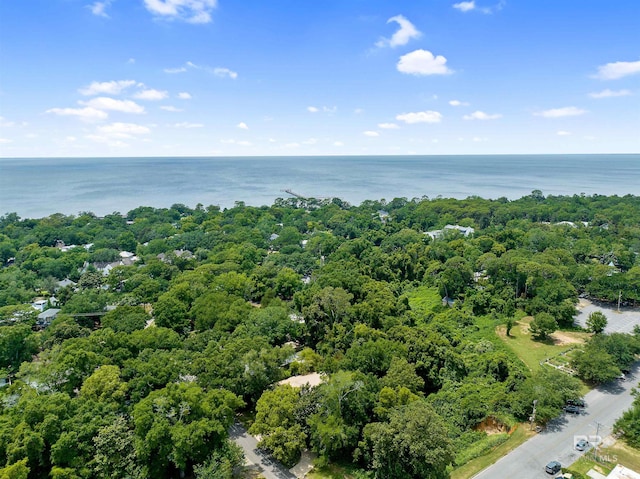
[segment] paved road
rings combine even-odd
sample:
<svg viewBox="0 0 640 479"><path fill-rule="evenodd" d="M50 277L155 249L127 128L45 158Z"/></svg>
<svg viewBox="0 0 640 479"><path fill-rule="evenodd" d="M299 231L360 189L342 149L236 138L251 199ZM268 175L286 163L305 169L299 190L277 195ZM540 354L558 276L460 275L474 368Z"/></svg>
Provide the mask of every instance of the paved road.
<svg viewBox="0 0 640 479"><path fill-rule="evenodd" d="M255 437L249 435L245 428L237 421L229 430L230 438L242 448L246 459L257 468L258 471L267 479L296 479L296 476L291 473L277 461L264 452L257 448L257 441Z"/></svg>
<svg viewBox="0 0 640 479"><path fill-rule="evenodd" d="M626 410L630 408L632 403L631 388L637 386L640 375L640 363L636 363L627 381L616 381L593 390L584 397L587 405L584 413L577 415L563 414L560 418L549 424L545 430L517 448L474 477L478 479L500 479L514 477L521 479L530 479L551 478L552 476L544 472L544 465L553 460L557 460L566 468L584 453L574 449L574 436L595 436L597 432L603 439L610 434L616 419ZM600 423L599 431L596 423Z"/></svg>

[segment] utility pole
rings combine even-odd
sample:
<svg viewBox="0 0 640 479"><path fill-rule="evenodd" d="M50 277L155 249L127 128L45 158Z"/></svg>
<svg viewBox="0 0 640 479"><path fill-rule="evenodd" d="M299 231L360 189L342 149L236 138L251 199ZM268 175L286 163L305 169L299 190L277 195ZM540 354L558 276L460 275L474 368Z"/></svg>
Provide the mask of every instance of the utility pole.
<svg viewBox="0 0 640 479"><path fill-rule="evenodd" d="M617 311L618 313L620 312L621 296L621 291L620 289L619 295L617 307Z"/></svg>
<svg viewBox="0 0 640 479"><path fill-rule="evenodd" d="M597 463L598 459L598 447L600 442L599 433L600 426L604 426L600 423L596 421L596 442L594 446L594 457Z"/></svg>
<svg viewBox="0 0 640 479"><path fill-rule="evenodd" d="M533 428L533 425L535 421L536 410L536 406L538 401L537 399L533 401L533 408L532 415L530 419L531 424L530 426L530 430L534 429Z"/></svg>

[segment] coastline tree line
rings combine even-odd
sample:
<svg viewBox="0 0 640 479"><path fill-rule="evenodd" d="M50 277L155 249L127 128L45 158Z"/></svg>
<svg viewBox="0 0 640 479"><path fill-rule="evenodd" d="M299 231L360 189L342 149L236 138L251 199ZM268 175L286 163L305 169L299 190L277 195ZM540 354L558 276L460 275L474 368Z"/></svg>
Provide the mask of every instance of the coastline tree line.
<svg viewBox="0 0 640 479"><path fill-rule="evenodd" d="M138 207L124 215L116 212L101 218L89 212L26 220L11 212L0 217L0 373L9 383L0 389L0 478L230 478L241 463L241 454L226 433L239 412L251 418L251 432L262 436L262 446L286 465L295 464L304 448L318 453L320 463L351 463L360 478L438 478L507 439L507 434L488 435L483 427L490 422L505 428L530 417L532 400L538 399L536 420L543 423L558 415L567 401L579 398L581 381L550 368L532 373L496 334L496 328L526 314L534 317L531 334L542 340L557 328L572 328L579 295L606 302L635 306L640 302L640 197L631 196L549 196L536 191L518 200L424 198L366 201L355 207L340 200L278 199L272 206L252 207L238 201L233 208L174 205L169 208ZM640 352L640 335L604 334L601 317L589 324L595 333L573 361L580 378L589 383L609 381L633 363ZM31 302L42 297L53 305L53 295L61 311L48 327L38 327ZM275 384L291 375L320 372L324 379L320 386L296 388ZM638 444L633 425L639 401L620 423L631 444ZM137 261L124 265L122 252L136 253ZM474 228L469 236L445 225Z"/></svg>

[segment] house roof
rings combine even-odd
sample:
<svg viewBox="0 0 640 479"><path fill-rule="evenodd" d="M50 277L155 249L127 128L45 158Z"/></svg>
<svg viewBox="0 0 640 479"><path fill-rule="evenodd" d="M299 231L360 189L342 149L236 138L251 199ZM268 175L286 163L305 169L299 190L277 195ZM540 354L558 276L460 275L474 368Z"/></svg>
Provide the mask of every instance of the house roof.
<svg viewBox="0 0 640 479"><path fill-rule="evenodd" d="M60 311L60 309L52 308L46 310L38 315L38 319L53 319Z"/></svg>

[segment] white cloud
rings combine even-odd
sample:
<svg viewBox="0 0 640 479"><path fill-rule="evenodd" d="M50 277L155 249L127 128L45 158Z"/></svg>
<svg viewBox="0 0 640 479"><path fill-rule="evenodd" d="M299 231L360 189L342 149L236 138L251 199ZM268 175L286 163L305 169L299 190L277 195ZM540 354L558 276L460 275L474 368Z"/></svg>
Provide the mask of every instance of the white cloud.
<svg viewBox="0 0 640 479"><path fill-rule="evenodd" d="M302 142L302 144L307 145L313 145L317 144L318 140L315 138L310 138Z"/></svg>
<svg viewBox="0 0 640 479"><path fill-rule="evenodd" d="M398 129L399 127L397 124L393 123L379 123L378 126L379 128L384 129Z"/></svg>
<svg viewBox="0 0 640 479"><path fill-rule="evenodd" d="M140 114L145 113L145 108L130 100L118 100L107 97L97 97L85 102L81 101L80 104L100 110L110 110L128 113Z"/></svg>
<svg viewBox="0 0 640 479"><path fill-rule="evenodd" d="M379 133L375 131L370 131L365 131L362 133L366 136L371 137L378 137L379 135Z"/></svg>
<svg viewBox="0 0 640 479"><path fill-rule="evenodd" d="M452 100L447 103L452 106L469 106L469 104L468 102L464 102L457 100Z"/></svg>
<svg viewBox="0 0 640 479"><path fill-rule="evenodd" d="M86 107L82 108L53 108L46 111L46 113L52 113L61 116L74 116L79 118L85 121L93 121L106 119L109 115L105 112L91 107Z"/></svg>
<svg viewBox="0 0 640 479"><path fill-rule="evenodd" d="M242 129L247 130L249 129L248 125L245 122L241 122L235 126L238 126L236 127Z"/></svg>
<svg viewBox="0 0 640 479"><path fill-rule="evenodd" d="M184 67L178 67L176 68L165 68L163 71L166 73L171 74L175 74L185 72L188 70Z"/></svg>
<svg viewBox="0 0 640 479"><path fill-rule="evenodd" d="M136 62L135 58L129 58L127 61L128 64L135 64L135 60Z"/></svg>
<svg viewBox="0 0 640 479"><path fill-rule="evenodd" d="M146 126L130 123L115 122L110 124L98 127L97 131L106 137L115 138L132 138L137 135L142 135L149 134L151 130Z"/></svg>
<svg viewBox="0 0 640 479"><path fill-rule="evenodd" d="M310 113L315 113L319 111L319 109L318 108L313 106L309 106L308 108L307 106L307 111L312 112Z"/></svg>
<svg viewBox="0 0 640 479"><path fill-rule="evenodd" d="M335 141L333 144L334 146L339 147L344 146L344 143L340 141Z"/></svg>
<svg viewBox="0 0 640 479"><path fill-rule="evenodd" d="M185 110L178 108L177 108L173 106L166 106L162 105L164 106L160 106L160 109L171 112L181 112Z"/></svg>
<svg viewBox="0 0 640 479"><path fill-rule="evenodd" d="M156 101L164 99L168 97L168 92L154 89L145 89L133 95L134 98L144 100Z"/></svg>
<svg viewBox="0 0 640 479"><path fill-rule="evenodd" d="M118 81L98 82L93 82L88 86L80 89L78 92L85 96L90 96L100 94L104 94L117 95L127 88L136 84L135 80L122 80Z"/></svg>
<svg viewBox="0 0 640 479"><path fill-rule="evenodd" d="M66 138L65 136L65 141L69 142L73 142L77 141L77 138L73 136L67 136Z"/></svg>
<svg viewBox="0 0 640 479"><path fill-rule="evenodd" d="M464 120L491 120L500 118L503 116L500 114L488 114L484 112L480 111L476 111L471 114L462 116Z"/></svg>
<svg viewBox="0 0 640 479"><path fill-rule="evenodd" d="M393 47L405 45L412 39L418 38L422 35L411 22L401 15L397 15L388 19L387 23L395 22L401 27L394 33L390 39L385 38L381 38L376 44L377 47L384 47L388 46Z"/></svg>
<svg viewBox="0 0 640 479"><path fill-rule="evenodd" d="M535 116L541 116L547 118L556 118L572 116L578 116L583 114L587 112L586 110L582 109L572 106L566 107L546 110L539 112L534 113Z"/></svg>
<svg viewBox="0 0 640 479"><path fill-rule="evenodd" d="M454 4L453 8L460 10L462 12L477 11L486 14L491 14L495 11L501 10L506 4L506 0L499 0L495 5L488 7L481 7L475 4L475 0L471 0L469 1L464 1Z"/></svg>
<svg viewBox="0 0 640 479"><path fill-rule="evenodd" d="M181 92L179 93L178 94L178 98L183 100L187 100L192 98L192 97L189 93L185 92Z"/></svg>
<svg viewBox="0 0 640 479"><path fill-rule="evenodd" d="M458 3L453 5L453 8L457 9L463 12L467 12L475 9L476 7L475 2L476 1L472 0L470 1L466 1Z"/></svg>
<svg viewBox="0 0 640 479"><path fill-rule="evenodd" d="M604 80L609 80L618 79L633 74L640 73L640 60L633 62L614 62L599 66L597 74L593 75L593 77Z"/></svg>
<svg viewBox="0 0 640 479"><path fill-rule="evenodd" d="M446 65L447 60L443 55L434 56L430 51L419 49L404 55L400 57L397 66L398 71L409 74L420 75L449 74L453 72Z"/></svg>
<svg viewBox="0 0 640 479"><path fill-rule="evenodd" d="M0 116L0 127L11 127L15 126L15 122L6 120L4 117Z"/></svg>
<svg viewBox="0 0 640 479"><path fill-rule="evenodd" d="M300 146L300 144L296 142L291 142L293 143L288 143L283 146L286 148L299 148Z"/></svg>
<svg viewBox="0 0 640 479"><path fill-rule="evenodd" d="M442 118L442 113L435 111L424 111L420 112L413 112L400 114L396 116L397 121L402 121L408 124L423 123L437 123L441 122Z"/></svg>
<svg viewBox="0 0 640 479"><path fill-rule="evenodd" d="M147 10L158 17L170 19L182 20L191 23L207 23L211 21L211 13L217 4L217 0L144 0Z"/></svg>
<svg viewBox="0 0 640 479"><path fill-rule="evenodd" d="M474 137L472 141L475 142L484 142L488 141L488 139L484 137Z"/></svg>
<svg viewBox="0 0 640 479"><path fill-rule="evenodd" d="M91 5L89 7L92 13L97 16L101 16L106 18L110 18L109 17L106 12L106 8L110 6L112 0L106 0L102 1L97 1Z"/></svg>
<svg viewBox="0 0 640 479"><path fill-rule="evenodd" d="M200 123L180 122L181 123L176 123L172 125L175 128L184 128L188 129L195 128L200 128L204 127L204 125Z"/></svg>
<svg viewBox="0 0 640 479"><path fill-rule="evenodd" d="M222 68L218 67L213 70L214 74L219 77L226 78L236 79L238 76L237 72L235 72L227 68Z"/></svg>
<svg viewBox="0 0 640 479"><path fill-rule="evenodd" d="M236 144L242 146L250 146L253 144L249 141L243 140L241 141L237 141Z"/></svg>
<svg viewBox="0 0 640 479"><path fill-rule="evenodd" d="M615 91L608 89L606 89L600 92L595 92L589 93L589 97L597 99L615 97L627 96L631 95L631 91L626 89Z"/></svg>
<svg viewBox="0 0 640 479"><path fill-rule="evenodd" d="M559 136L567 136L571 135L571 132L566 131L562 130L560 130L555 133Z"/></svg>
<svg viewBox="0 0 640 479"><path fill-rule="evenodd" d="M12 142L13 140L6 138L0 138L0 144L7 144Z"/></svg>
<svg viewBox="0 0 640 479"><path fill-rule="evenodd" d="M330 107L323 106L322 110L326 113L334 113L337 111L337 107L336 106Z"/></svg>

